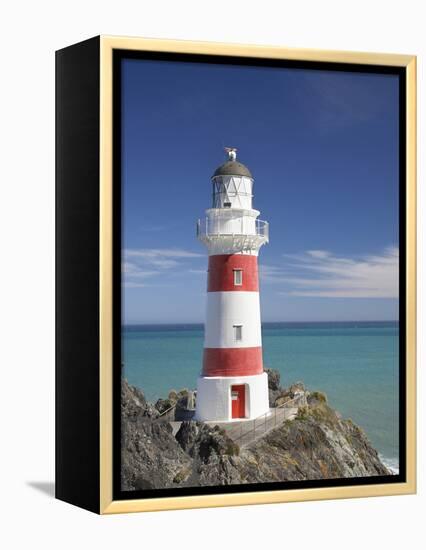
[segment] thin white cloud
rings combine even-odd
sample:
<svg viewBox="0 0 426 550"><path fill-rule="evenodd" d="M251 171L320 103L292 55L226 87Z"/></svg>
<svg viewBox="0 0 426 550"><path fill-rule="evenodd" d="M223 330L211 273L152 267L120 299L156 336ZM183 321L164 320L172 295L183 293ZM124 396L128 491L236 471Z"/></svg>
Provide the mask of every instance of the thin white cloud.
<svg viewBox="0 0 426 550"><path fill-rule="evenodd" d="M178 266L180 260L190 258L195 258L203 255L181 249L128 249L124 251L124 258L130 258L141 261L144 263L159 269L170 269Z"/></svg>
<svg viewBox="0 0 426 550"><path fill-rule="evenodd" d="M142 283L137 283L130 281L126 281L122 284L126 288L143 288L148 286Z"/></svg>
<svg viewBox="0 0 426 550"><path fill-rule="evenodd" d="M202 254L192 252L181 249L128 249L124 250L124 257L135 257L146 258L146 259L162 257L171 258L191 258L203 256Z"/></svg>
<svg viewBox="0 0 426 550"><path fill-rule="evenodd" d="M310 250L306 251L306 254L314 258L318 258L322 259L327 257L331 254L327 251L323 250Z"/></svg>
<svg viewBox="0 0 426 550"><path fill-rule="evenodd" d="M124 286L128 288L137 288L147 286L139 281L143 278L161 277L163 280L165 275L172 274L176 274L178 268L182 266L183 262L196 258L203 257L203 255L194 252L176 248L170 249L171 248L159 249L125 249L123 252L122 272L124 277Z"/></svg>
<svg viewBox="0 0 426 550"><path fill-rule="evenodd" d="M282 267L265 264L260 263L259 268L259 274L262 281L269 282L280 282L285 280L285 273Z"/></svg>
<svg viewBox="0 0 426 550"><path fill-rule="evenodd" d="M132 277L148 277L156 275L159 271L150 270L152 271L142 269L136 264L130 262L124 261L122 264L122 271L123 275L126 275Z"/></svg>
<svg viewBox="0 0 426 550"><path fill-rule="evenodd" d="M263 281L269 283L282 283L286 288L281 293L287 295L305 297L345 298L398 298L399 252L398 247L388 247L383 252L373 255L365 255L355 258L338 257L326 250L310 250L299 254L283 255L286 260L285 267L271 266L262 266L260 273Z"/></svg>

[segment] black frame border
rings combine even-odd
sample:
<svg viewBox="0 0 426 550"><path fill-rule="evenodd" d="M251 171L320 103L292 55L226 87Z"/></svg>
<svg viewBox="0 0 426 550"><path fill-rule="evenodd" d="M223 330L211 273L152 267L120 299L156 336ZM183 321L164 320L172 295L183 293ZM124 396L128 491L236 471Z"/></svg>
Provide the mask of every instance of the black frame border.
<svg viewBox="0 0 426 550"><path fill-rule="evenodd" d="M404 67L333 62L294 60L199 54L188 54L137 50L113 49L113 252L113 397L113 499L118 501L138 499L225 494L302 489L401 483L407 481L407 443L406 430L407 410L406 393L407 383L406 368L407 348L406 344L407 312L406 286L407 282L407 253L406 249L407 227L406 207L407 203L407 183L406 179L407 157L406 153L407 135L406 129L407 113L406 91L407 71ZM121 183L122 163L121 155L122 137L122 121L121 68L123 59L130 59L236 65L363 73L391 74L399 77L399 291L399 471L397 475L280 482L207 487L189 487L135 491L121 491L121 379L122 375L121 338L122 309L121 301L122 203Z"/></svg>
<svg viewBox="0 0 426 550"><path fill-rule="evenodd" d="M99 472L100 461L99 324L100 303L99 298L99 262L100 242L99 238L100 116L100 37L95 37L57 51L55 55L55 142L56 147L55 178L55 415L55 498L95 512L99 512L100 485Z"/></svg>

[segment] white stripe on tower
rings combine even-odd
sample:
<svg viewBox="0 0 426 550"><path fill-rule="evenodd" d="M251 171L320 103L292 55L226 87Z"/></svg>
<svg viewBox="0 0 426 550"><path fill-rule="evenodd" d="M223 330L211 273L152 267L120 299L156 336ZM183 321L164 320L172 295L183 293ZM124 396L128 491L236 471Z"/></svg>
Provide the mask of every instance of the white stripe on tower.
<svg viewBox="0 0 426 550"><path fill-rule="evenodd" d="M261 347L261 332L260 317L259 292L246 292L218 291L218 292L207 292L207 309L204 348L231 348L254 347ZM239 325L243 327L242 336L241 340L236 341L234 327Z"/></svg>

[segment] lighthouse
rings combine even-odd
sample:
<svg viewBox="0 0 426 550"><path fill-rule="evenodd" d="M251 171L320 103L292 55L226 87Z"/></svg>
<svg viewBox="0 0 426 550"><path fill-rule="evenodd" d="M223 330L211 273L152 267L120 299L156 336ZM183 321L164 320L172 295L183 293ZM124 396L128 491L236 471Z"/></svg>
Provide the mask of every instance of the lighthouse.
<svg viewBox="0 0 426 550"><path fill-rule="evenodd" d="M227 159L212 175L212 207L206 210L206 218L197 222L197 237L208 249L207 305L206 310L204 348L202 370L197 382L196 420L224 422L254 419L269 412L268 380L263 368L258 267L258 255L260 247L269 241L269 227L267 222L258 219L260 212L252 207L254 179L249 169L236 159L237 149L226 147Z"/></svg>

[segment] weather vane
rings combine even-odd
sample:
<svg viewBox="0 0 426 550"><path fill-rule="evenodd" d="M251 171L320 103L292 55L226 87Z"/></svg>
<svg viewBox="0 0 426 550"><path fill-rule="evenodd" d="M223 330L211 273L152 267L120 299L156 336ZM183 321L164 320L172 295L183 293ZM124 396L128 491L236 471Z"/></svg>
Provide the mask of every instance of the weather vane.
<svg viewBox="0 0 426 550"><path fill-rule="evenodd" d="M225 151L228 155L228 159L231 161L235 161L236 158L237 148L231 147L225 147L224 149Z"/></svg>

